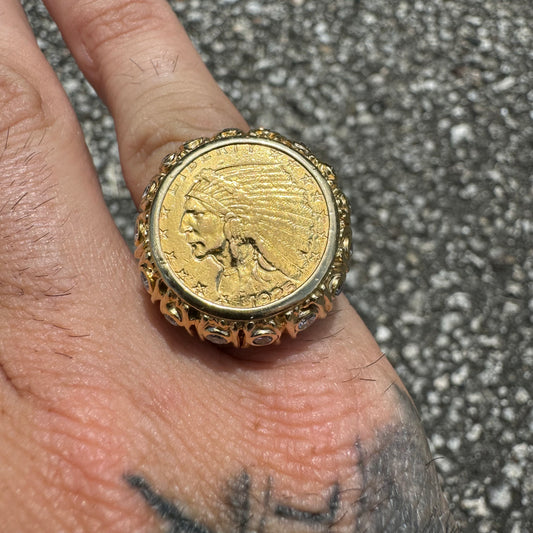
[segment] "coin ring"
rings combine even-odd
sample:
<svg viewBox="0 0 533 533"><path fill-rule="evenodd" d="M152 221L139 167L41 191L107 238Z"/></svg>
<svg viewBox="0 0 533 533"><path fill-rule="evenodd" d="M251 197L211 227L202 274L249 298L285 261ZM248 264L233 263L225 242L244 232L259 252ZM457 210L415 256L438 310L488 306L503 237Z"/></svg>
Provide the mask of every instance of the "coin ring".
<svg viewBox="0 0 533 533"><path fill-rule="evenodd" d="M239 347L261 346L278 342L284 331L294 336L328 313L344 280L350 253L351 241L348 204L330 167L318 161L305 146L289 141L275 132L259 129L244 133L238 130L226 130L211 139L197 139L183 145L180 151L165 157L159 173L145 189L137 222L136 243L143 284L168 320L216 344L232 344ZM268 227L271 220L277 227L273 230Z"/></svg>

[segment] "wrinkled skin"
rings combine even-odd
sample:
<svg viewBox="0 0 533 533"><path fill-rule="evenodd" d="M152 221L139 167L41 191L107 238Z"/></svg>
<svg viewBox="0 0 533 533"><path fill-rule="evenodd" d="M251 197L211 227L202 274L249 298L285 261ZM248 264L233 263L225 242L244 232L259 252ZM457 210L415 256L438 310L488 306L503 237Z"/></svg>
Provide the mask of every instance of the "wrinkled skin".
<svg viewBox="0 0 533 533"><path fill-rule="evenodd" d="M408 531L454 531L454 527L441 492L418 417L400 381L354 310L342 296L334 313L296 340L258 351L221 351L169 326L143 292L134 260L107 212L79 126L58 81L38 49L18 1L0 0L0 325L0 513L3 531L207 532ZM248 128L245 122L214 83L167 4L161 0L49 0L45 2L83 72L107 104L115 120L125 179L136 203L163 156L184 140L209 135L228 127Z"/></svg>

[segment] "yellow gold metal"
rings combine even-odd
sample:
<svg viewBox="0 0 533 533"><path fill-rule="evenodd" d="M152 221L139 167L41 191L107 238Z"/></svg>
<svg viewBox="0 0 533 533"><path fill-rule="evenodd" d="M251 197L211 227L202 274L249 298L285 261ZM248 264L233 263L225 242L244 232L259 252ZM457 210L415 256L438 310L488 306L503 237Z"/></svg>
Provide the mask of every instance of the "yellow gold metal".
<svg viewBox="0 0 533 533"><path fill-rule="evenodd" d="M153 301L159 301L161 311L170 323L185 327L190 333L217 344L231 344L237 347L262 346L278 342L285 331L293 337L330 311L334 297L340 292L348 267L351 243L349 208L345 197L339 189L332 169L315 158L304 145L292 142L272 131L259 129L244 133L239 130L225 130L211 139L201 138L184 144L179 151L165 156L159 171L143 193L136 229L136 256L139 260L142 280Z"/></svg>

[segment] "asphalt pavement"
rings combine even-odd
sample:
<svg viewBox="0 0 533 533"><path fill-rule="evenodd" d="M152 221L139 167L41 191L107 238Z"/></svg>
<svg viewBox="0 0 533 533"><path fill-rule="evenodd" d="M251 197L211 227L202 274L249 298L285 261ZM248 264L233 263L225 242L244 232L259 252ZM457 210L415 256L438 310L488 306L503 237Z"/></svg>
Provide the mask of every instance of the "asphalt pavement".
<svg viewBox="0 0 533 533"><path fill-rule="evenodd" d="M219 83L251 125L271 128L307 144L336 168L353 209L354 252L345 292L364 319L417 402L452 510L464 531L518 533L533 532L533 3L528 0L419 0L415 1L367 0L173 0L172 5ZM40 2L24 1L40 45L61 79L80 119L101 180L106 200L125 239L132 241L135 210L122 179L112 118L80 73Z"/></svg>

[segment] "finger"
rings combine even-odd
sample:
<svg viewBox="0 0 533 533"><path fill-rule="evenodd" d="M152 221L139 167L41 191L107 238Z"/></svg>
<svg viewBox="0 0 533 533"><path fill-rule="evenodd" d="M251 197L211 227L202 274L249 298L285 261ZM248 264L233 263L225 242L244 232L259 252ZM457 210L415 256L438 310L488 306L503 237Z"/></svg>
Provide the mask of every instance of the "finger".
<svg viewBox="0 0 533 533"><path fill-rule="evenodd" d="M22 367L36 352L35 338L54 353L52 338L56 338L61 328L65 331L73 327L73 321L84 322L82 307L89 303L98 291L107 295L104 271L111 269L124 271L124 265L130 264L130 257L108 213L76 117L60 84L38 47L18 0L3 0L0 4L0 364L11 377L29 375L28 367ZM75 313L72 306L80 303L80 309ZM7 360L10 353L16 353L18 357ZM105 258L97 251L106 250Z"/></svg>
<svg viewBox="0 0 533 533"><path fill-rule="evenodd" d="M35 232L55 226L54 233L59 233L58 222L68 220L62 227L63 237L74 239L68 243L73 251L63 250L65 257L71 258L86 252L91 238L89 231L85 232L83 241L75 238L77 227L110 229L112 225L103 201L98 183L78 122L65 94L54 73L39 50L19 3L14 0L3 1L0 22L0 184L3 196L0 206L3 230L9 229L2 242L4 249L8 243L11 251L19 248L16 242L23 241L26 245L25 254L34 251L44 257L42 239L34 247L29 238L36 236L30 231L28 222L39 221L30 229ZM99 239L108 232L99 232Z"/></svg>
<svg viewBox="0 0 533 533"><path fill-rule="evenodd" d="M91 2L80 0L44 0L54 17L82 70L110 107L115 119L125 177L136 201L164 155L175 149L180 141L203 135L209 135L226 127L246 127L243 119L217 86L167 3L162 0L98 0ZM366 338L366 330L355 326L348 333L355 339Z"/></svg>
<svg viewBox="0 0 533 533"><path fill-rule="evenodd" d="M244 121L213 80L167 3L161 0L98 0L91 2L80 0L44 0L47 6L57 22L67 42L83 71L108 104L115 118L125 176L135 199L138 199L147 181L158 166L162 156L175 148L180 141L202 135L209 135L225 127L245 127ZM367 330L355 325L347 331L351 339L366 340Z"/></svg>
<svg viewBox="0 0 533 533"><path fill-rule="evenodd" d="M46 4L62 31L64 38L85 75L108 105L115 120L124 174L135 201L138 201L147 182L157 169L163 156L176 149L180 142L202 136L211 135L227 127L247 128L245 122L214 81L167 3L162 0L97 0L90 2L79 0L45 0Z"/></svg>

